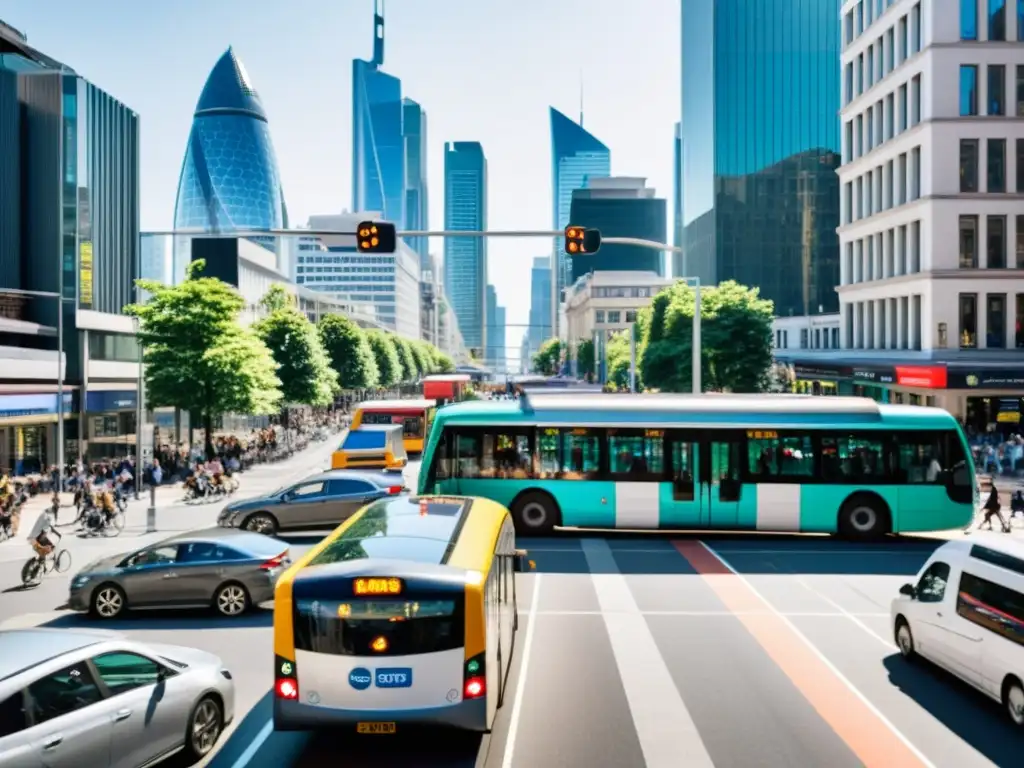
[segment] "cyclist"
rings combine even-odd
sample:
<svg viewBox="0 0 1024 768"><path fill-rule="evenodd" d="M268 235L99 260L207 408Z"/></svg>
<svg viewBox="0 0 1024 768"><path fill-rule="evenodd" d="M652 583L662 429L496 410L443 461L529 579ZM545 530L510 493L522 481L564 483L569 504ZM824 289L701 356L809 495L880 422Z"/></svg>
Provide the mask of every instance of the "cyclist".
<svg viewBox="0 0 1024 768"><path fill-rule="evenodd" d="M49 537L49 534L56 534L59 539L60 535L54 527L50 511L47 509L42 512L34 525L29 537L29 542L32 547L41 561L47 556L53 552L55 545Z"/></svg>

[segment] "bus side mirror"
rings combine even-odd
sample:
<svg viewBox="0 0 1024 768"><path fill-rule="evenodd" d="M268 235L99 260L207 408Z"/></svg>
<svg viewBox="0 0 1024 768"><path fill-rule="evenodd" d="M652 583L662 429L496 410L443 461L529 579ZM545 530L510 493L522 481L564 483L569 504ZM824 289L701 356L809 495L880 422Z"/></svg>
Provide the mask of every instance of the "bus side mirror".
<svg viewBox="0 0 1024 768"><path fill-rule="evenodd" d="M527 551L516 549L513 555L513 570L517 573L524 573L527 569Z"/></svg>

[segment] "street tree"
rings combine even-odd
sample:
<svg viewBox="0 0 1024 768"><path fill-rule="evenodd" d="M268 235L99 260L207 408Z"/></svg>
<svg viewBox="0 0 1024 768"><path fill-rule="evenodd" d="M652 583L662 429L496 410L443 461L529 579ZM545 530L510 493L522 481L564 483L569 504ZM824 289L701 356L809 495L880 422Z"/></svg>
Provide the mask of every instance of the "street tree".
<svg viewBox="0 0 1024 768"><path fill-rule="evenodd" d="M373 388L377 386L379 376L375 358L365 332L351 319L339 314L329 314L322 317L318 324L319 335L324 348L338 377L339 385L342 389L351 390Z"/></svg>
<svg viewBox="0 0 1024 768"><path fill-rule="evenodd" d="M595 351L593 339L582 339L577 342L575 353L577 364L577 374L579 378L589 381L593 379L595 372Z"/></svg>
<svg viewBox="0 0 1024 768"><path fill-rule="evenodd" d="M315 327L295 305L293 297L280 285L274 285L263 298L261 304L268 314L252 326L270 350L279 367L278 374L285 403L321 406L330 404L338 390L338 375L334 370Z"/></svg>
<svg viewBox="0 0 1024 768"><path fill-rule="evenodd" d="M538 352L534 354L532 361L535 371L541 375L552 376L556 375L560 372L563 353L563 345L560 339L556 337L547 340L543 342Z"/></svg>
<svg viewBox="0 0 1024 768"><path fill-rule="evenodd" d="M454 374L456 370L454 360L448 355L436 347L432 346L431 351L434 363L434 372L442 374Z"/></svg>
<svg viewBox="0 0 1024 768"><path fill-rule="evenodd" d="M771 342L774 307L772 301L760 298L758 289L727 281L716 286L701 288L701 360L703 389L732 392L761 392L767 387L771 359ZM693 288L680 281L658 293L643 314L643 337L639 346L639 367L646 387L668 392L688 392L692 390L692 334L695 303Z"/></svg>
<svg viewBox="0 0 1024 768"><path fill-rule="evenodd" d="M418 380L419 373L411 342L407 339L397 334L391 334L391 338L394 343L400 359L402 368L402 376L401 381L404 383L412 383Z"/></svg>
<svg viewBox="0 0 1024 768"><path fill-rule="evenodd" d="M630 354L629 331L621 331L610 336L605 347L606 357L606 373L607 383L616 390L629 391ZM637 380L637 390L640 391L640 379L638 371Z"/></svg>
<svg viewBox="0 0 1024 768"><path fill-rule="evenodd" d="M174 287L151 280L138 280L136 285L149 296L145 304L128 305L125 312L139 319L139 340L143 347L147 396L152 407L174 407L197 415L205 431L205 448L208 458L214 456L213 433L217 418L226 413L254 415L273 414L282 401L281 384L271 352L254 331L241 325L238 318L246 303L235 288L218 279L202 276L206 261L196 260L188 265L185 281Z"/></svg>
<svg viewBox="0 0 1024 768"><path fill-rule="evenodd" d="M432 345L424 341L419 340L411 341L411 349L415 362L418 373L421 377L429 375L435 372L435 366L432 353Z"/></svg>
<svg viewBox="0 0 1024 768"><path fill-rule="evenodd" d="M388 333L382 330L368 330L366 336L373 353L379 375L378 386L386 390L400 383L402 375L402 366L397 350Z"/></svg>

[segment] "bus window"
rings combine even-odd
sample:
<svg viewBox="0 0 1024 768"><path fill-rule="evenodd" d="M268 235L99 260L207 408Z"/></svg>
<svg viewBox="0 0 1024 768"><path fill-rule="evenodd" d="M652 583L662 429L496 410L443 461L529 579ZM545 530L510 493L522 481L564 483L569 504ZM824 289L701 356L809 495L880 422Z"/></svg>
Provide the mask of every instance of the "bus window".
<svg viewBox="0 0 1024 768"><path fill-rule="evenodd" d="M403 417L403 437L406 439L420 439L424 437L423 424L423 417L411 416Z"/></svg>
<svg viewBox="0 0 1024 768"><path fill-rule="evenodd" d="M825 482L846 483L860 483L869 484L887 481L892 476L891 467L891 450L885 435L879 432L840 436L822 436L821 441L823 475Z"/></svg>
<svg viewBox="0 0 1024 768"><path fill-rule="evenodd" d="M789 477L807 479L814 475L814 454L812 440L810 434L780 434L772 430L747 430L748 470L751 477L755 482L777 482L781 479Z"/></svg>
<svg viewBox="0 0 1024 768"><path fill-rule="evenodd" d="M537 460L538 466L537 479L552 479L558 477L560 470L560 456L559 429L544 428L537 431Z"/></svg>
<svg viewBox="0 0 1024 768"><path fill-rule="evenodd" d="M673 490L673 498L677 501L693 501L695 497L694 460L696 453L696 445L687 441L673 440L670 453Z"/></svg>
<svg viewBox="0 0 1024 768"><path fill-rule="evenodd" d="M561 470L560 479L567 480L587 480L596 479L599 473L600 436L593 431L583 428L561 429Z"/></svg>
<svg viewBox="0 0 1024 768"><path fill-rule="evenodd" d="M500 433L486 432L483 436L482 464L481 477L509 479L527 479L533 477L533 455L528 434L512 432Z"/></svg>
<svg viewBox="0 0 1024 768"><path fill-rule="evenodd" d="M664 476L663 431L646 429L611 429L608 434L609 468L613 479L620 481L661 481Z"/></svg>
<svg viewBox="0 0 1024 768"><path fill-rule="evenodd" d="M472 479L480 476L480 451L481 437L479 433L455 433L455 443L457 476L466 479Z"/></svg>
<svg viewBox="0 0 1024 768"><path fill-rule="evenodd" d="M450 429L444 431L439 437L434 453L431 465L428 470L429 475L428 488L433 486L434 481L446 480L450 479L452 475L452 471L450 451L450 445L452 437L452 433Z"/></svg>
<svg viewBox="0 0 1024 768"><path fill-rule="evenodd" d="M378 412L368 412L364 411L362 415L361 422L362 424L371 425L389 425L393 423L393 418L390 413Z"/></svg>

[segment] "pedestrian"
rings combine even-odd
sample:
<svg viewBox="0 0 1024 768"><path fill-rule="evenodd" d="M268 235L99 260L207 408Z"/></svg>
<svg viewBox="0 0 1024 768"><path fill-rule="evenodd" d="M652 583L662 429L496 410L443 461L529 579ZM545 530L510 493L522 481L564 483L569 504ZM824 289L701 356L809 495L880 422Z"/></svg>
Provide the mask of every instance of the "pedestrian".
<svg viewBox="0 0 1024 768"><path fill-rule="evenodd" d="M991 486L991 491L983 507L983 518L978 527L979 530L987 524L988 530L992 530L992 520L993 516L998 517L1002 528L1003 532L1009 533L1011 529L1005 518L1003 517L997 488L994 481Z"/></svg>

